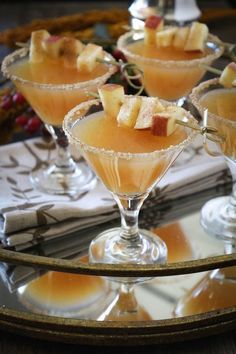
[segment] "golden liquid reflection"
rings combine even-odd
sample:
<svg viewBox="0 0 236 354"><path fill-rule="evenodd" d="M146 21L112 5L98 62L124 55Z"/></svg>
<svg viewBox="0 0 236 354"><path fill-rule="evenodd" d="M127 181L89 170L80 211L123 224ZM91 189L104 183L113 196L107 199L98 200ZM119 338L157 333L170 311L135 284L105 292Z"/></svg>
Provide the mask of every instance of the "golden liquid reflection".
<svg viewBox="0 0 236 354"><path fill-rule="evenodd" d="M174 312L177 317L197 314L204 313L208 311L212 311L229 307L236 306L236 267L231 267L226 269L216 270L212 271L208 273L191 289L190 289L178 303L176 307Z"/></svg>
<svg viewBox="0 0 236 354"><path fill-rule="evenodd" d="M157 228L152 229L151 231L158 235L162 240L166 243L168 251L168 262L174 262L190 260L194 258L194 252L188 236L184 230L179 222L175 222L170 224Z"/></svg>

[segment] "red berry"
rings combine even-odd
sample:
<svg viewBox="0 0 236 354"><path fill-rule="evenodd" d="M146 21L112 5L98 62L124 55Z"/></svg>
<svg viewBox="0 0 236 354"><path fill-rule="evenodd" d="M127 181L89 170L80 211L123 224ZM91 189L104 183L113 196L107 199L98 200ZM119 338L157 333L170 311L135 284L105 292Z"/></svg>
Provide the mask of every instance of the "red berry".
<svg viewBox="0 0 236 354"><path fill-rule="evenodd" d="M22 127L24 127L28 122L28 117L26 115L22 114L22 115L17 116L15 120L16 124Z"/></svg>
<svg viewBox="0 0 236 354"><path fill-rule="evenodd" d="M121 61L126 62L126 59L123 53L123 52L116 48L112 53L113 57L117 60L123 60Z"/></svg>
<svg viewBox="0 0 236 354"><path fill-rule="evenodd" d="M12 108L13 104L12 100L10 96L4 96L2 101L0 107L5 110L8 110Z"/></svg>
<svg viewBox="0 0 236 354"><path fill-rule="evenodd" d="M23 105L26 101L24 97L20 92L16 92L13 96L12 98L14 103L18 105Z"/></svg>
<svg viewBox="0 0 236 354"><path fill-rule="evenodd" d="M35 113L32 107L30 105L27 109L27 113L33 116L34 114L35 116Z"/></svg>
<svg viewBox="0 0 236 354"><path fill-rule="evenodd" d="M41 120L36 116L32 116L34 117L31 117L28 121L27 125L25 126L25 130L29 133L31 134L36 133L39 129L41 125Z"/></svg>

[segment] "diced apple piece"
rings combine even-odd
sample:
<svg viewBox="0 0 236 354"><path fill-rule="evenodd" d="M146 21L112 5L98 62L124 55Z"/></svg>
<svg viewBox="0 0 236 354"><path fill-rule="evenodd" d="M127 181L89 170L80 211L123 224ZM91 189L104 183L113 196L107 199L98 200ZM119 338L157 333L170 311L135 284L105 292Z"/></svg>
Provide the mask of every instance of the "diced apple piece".
<svg viewBox="0 0 236 354"><path fill-rule="evenodd" d="M96 60L97 58L102 59L104 55L103 48L100 46L90 43L88 44L87 44L77 59L77 68L82 71L83 70L89 72L91 72L96 67L98 63Z"/></svg>
<svg viewBox="0 0 236 354"><path fill-rule="evenodd" d="M182 119L186 116L186 112L182 107L174 106L167 106L166 108L165 106L165 111L160 113L155 114L152 118L152 122L151 131L153 135L162 136L168 136L174 132L176 128L176 120L184 120Z"/></svg>
<svg viewBox="0 0 236 354"><path fill-rule="evenodd" d="M147 28L157 30L163 27L163 18L160 16L154 15L150 15L150 17L149 15L145 21L145 26L144 24L145 28Z"/></svg>
<svg viewBox="0 0 236 354"><path fill-rule="evenodd" d="M177 27L172 27L163 30L156 33L156 43L157 47L166 47L171 46L176 32L177 31Z"/></svg>
<svg viewBox="0 0 236 354"><path fill-rule="evenodd" d="M146 19L144 27L144 42L149 45L156 45L156 32L161 30L163 27L164 22L162 17L158 16L152 15Z"/></svg>
<svg viewBox="0 0 236 354"><path fill-rule="evenodd" d="M173 42L173 46L178 49L182 49L186 46L185 45L189 32L189 27L185 26L187 27L182 27L178 28L174 36Z"/></svg>
<svg viewBox="0 0 236 354"><path fill-rule="evenodd" d="M190 28L189 34L185 44L184 49L186 51L199 51L203 52L205 47L205 42L206 42L209 31L208 27L205 24L197 22L193 22Z"/></svg>
<svg viewBox="0 0 236 354"><path fill-rule="evenodd" d="M59 57L61 49L63 38L64 37L58 36L52 36L52 35L42 42L42 46L47 55L52 58L56 58Z"/></svg>
<svg viewBox="0 0 236 354"><path fill-rule="evenodd" d="M130 97L125 97L124 102L121 107L119 113L117 117L118 125L133 128L135 125L136 121L139 111L141 104L141 97L139 96L134 96Z"/></svg>
<svg viewBox="0 0 236 354"><path fill-rule="evenodd" d="M184 108L177 106L176 106L171 105L166 107L166 113L170 114L172 116L176 119L181 120L183 120L184 117L186 117L186 110Z"/></svg>
<svg viewBox="0 0 236 354"><path fill-rule="evenodd" d="M150 97L142 97L141 107L140 108L137 119L136 118L136 123L134 127L136 129L143 129L150 128L152 124L152 116L156 113L161 112L164 110L164 106L163 106L158 98Z"/></svg>
<svg viewBox="0 0 236 354"><path fill-rule="evenodd" d="M79 40L75 38L71 37L64 37L62 43L61 50L63 57L65 66L71 68L77 67L77 59L79 55L83 50L84 46L82 42Z"/></svg>
<svg viewBox="0 0 236 354"><path fill-rule="evenodd" d="M123 86L115 84L104 84L98 88L98 91L105 113L110 117L116 118L117 117L120 110L120 108L124 100L125 95Z"/></svg>
<svg viewBox="0 0 236 354"><path fill-rule="evenodd" d="M43 42L49 38L50 36L50 34L45 30L36 30L38 31L33 31L31 34L30 46L29 51L29 60L34 63L39 63L43 61L44 57L44 55Z"/></svg>
<svg viewBox="0 0 236 354"><path fill-rule="evenodd" d="M230 87L235 86L236 80L236 63L232 62L226 66L222 72L220 76L219 81L223 86L227 88L232 88Z"/></svg>
<svg viewBox="0 0 236 354"><path fill-rule="evenodd" d="M173 133L176 127L175 121L177 120L174 117L167 113L157 113L152 117L152 121L151 132L153 135L160 136L168 136Z"/></svg>

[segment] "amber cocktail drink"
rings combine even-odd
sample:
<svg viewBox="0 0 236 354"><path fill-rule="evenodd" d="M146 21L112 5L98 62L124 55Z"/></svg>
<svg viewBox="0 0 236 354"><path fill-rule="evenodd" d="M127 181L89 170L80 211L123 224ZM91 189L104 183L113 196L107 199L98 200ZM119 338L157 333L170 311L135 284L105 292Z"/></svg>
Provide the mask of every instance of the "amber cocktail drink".
<svg viewBox="0 0 236 354"><path fill-rule="evenodd" d="M50 165L31 173L31 180L35 187L52 194L71 194L75 195L90 189L95 183L96 179L92 172L84 162L75 163L71 156L68 146L68 142L61 127L64 116L71 108L80 103L91 99L91 92L96 92L99 85L104 84L107 80L115 71L114 67L99 63L92 69L88 71L82 69L80 70L74 65L65 65L65 58L57 47L59 53L55 53L55 45L52 54L43 52L44 56L42 60L30 60L30 48L24 48L16 51L5 58L2 66L3 74L12 80L17 88L25 97L35 111L45 124L55 141L57 149L57 155L55 160ZM55 44L62 39L50 36L41 43ZM105 58L110 58L109 54L103 53Z"/></svg>

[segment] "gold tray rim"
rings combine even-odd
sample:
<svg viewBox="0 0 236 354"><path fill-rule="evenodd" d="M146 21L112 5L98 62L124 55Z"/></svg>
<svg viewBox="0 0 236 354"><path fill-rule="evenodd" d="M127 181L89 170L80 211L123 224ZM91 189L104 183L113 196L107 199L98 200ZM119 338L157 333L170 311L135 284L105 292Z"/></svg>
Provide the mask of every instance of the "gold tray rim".
<svg viewBox="0 0 236 354"><path fill-rule="evenodd" d="M236 265L236 253L214 256L195 260L176 262L167 264L151 265L126 264L122 265L114 264L116 265L108 264L96 264L82 263L75 259L61 259L23 253L2 249L0 249L0 261L14 264L18 264L28 266L37 266L42 269L89 275L110 276L115 276L119 277L124 276L165 276L180 275L199 272L228 267Z"/></svg>
<svg viewBox="0 0 236 354"><path fill-rule="evenodd" d="M236 328L236 306L223 309L217 310L195 315L172 319L130 322L126 321L99 321L64 318L17 311L5 308L0 308L0 322L1 328L8 331L46 340L61 342L67 342L80 344L121 346L126 345L146 345L171 342L175 342L193 339L225 332L225 331Z"/></svg>

